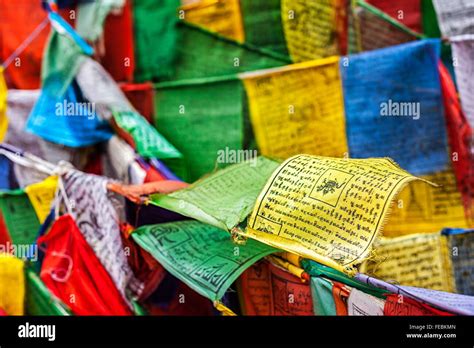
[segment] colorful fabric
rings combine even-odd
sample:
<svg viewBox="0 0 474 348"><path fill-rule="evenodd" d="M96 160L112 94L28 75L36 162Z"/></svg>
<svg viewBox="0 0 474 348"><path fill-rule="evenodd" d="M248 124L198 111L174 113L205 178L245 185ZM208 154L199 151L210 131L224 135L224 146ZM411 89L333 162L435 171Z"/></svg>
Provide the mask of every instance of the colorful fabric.
<svg viewBox="0 0 474 348"><path fill-rule="evenodd" d="M313 306L310 285L304 282L299 278L280 268L271 263L270 262L269 269L271 273L272 285L272 293L273 315L282 316L303 316L311 315Z"/></svg>
<svg viewBox="0 0 474 348"><path fill-rule="evenodd" d="M87 99L96 106L98 113L105 119L113 121L116 126L119 134L135 147L136 151L143 157L172 158L178 158L182 156L160 133L147 122L145 118L136 112L118 85L99 63L91 59L86 59L79 69L77 80Z"/></svg>
<svg viewBox="0 0 474 348"><path fill-rule="evenodd" d="M213 301L220 300L229 287L245 269L263 257L273 253L276 249L254 241L249 240L244 246L238 246L233 243L227 232L212 226L196 221L181 221L170 223L143 226L134 231L132 236L137 243L149 253L172 274L197 292Z"/></svg>
<svg viewBox="0 0 474 348"><path fill-rule="evenodd" d="M474 230L459 230L453 233L448 229L443 231L443 234L447 235L448 241L448 248L452 251L451 258L456 286L456 289L458 293L466 295L474 296Z"/></svg>
<svg viewBox="0 0 474 348"><path fill-rule="evenodd" d="M311 290L313 302L313 309L314 315L325 316L337 316L335 301L332 292L333 284L330 280L320 277L311 277Z"/></svg>
<svg viewBox="0 0 474 348"><path fill-rule="evenodd" d="M82 49L73 39L68 33L60 33L55 29L50 34L42 63L42 88L48 88L42 92L48 92L48 98L55 99L62 98L67 92L82 62L86 58L83 54Z"/></svg>
<svg viewBox="0 0 474 348"><path fill-rule="evenodd" d="M137 111L144 116L147 121L152 124L154 119L155 114L154 109L154 91L153 84L149 83L143 83L139 84L131 83L124 83L119 85L126 97ZM114 80L124 80L122 79L118 79L114 76Z"/></svg>
<svg viewBox="0 0 474 348"><path fill-rule="evenodd" d="M27 120L32 110L40 95L41 91L39 90L10 90L8 96L8 104L7 102L9 124L8 131L5 138L5 143L9 144L29 153L48 160L47 154L42 151L41 143L43 140L35 135L25 131Z"/></svg>
<svg viewBox="0 0 474 348"><path fill-rule="evenodd" d="M337 32L338 30L338 17L341 12L337 9L343 1L326 0L322 0L315 2L300 0L281 0L282 21L283 29L289 53L294 62L299 62L336 55L340 52Z"/></svg>
<svg viewBox="0 0 474 348"><path fill-rule="evenodd" d="M263 260L256 263L243 272L238 281L238 290L239 298L243 315L250 316L267 316L272 315L274 307L273 308L271 289L271 276L268 262Z"/></svg>
<svg viewBox="0 0 474 348"><path fill-rule="evenodd" d="M58 176L52 176L41 182L27 186L25 189L25 191L33 207L34 208L40 224L42 224L51 211L51 206L56 193L57 188L58 184Z"/></svg>
<svg viewBox="0 0 474 348"><path fill-rule="evenodd" d="M0 190L7 190L11 188L12 177L11 172L11 161L4 156L2 154L0 157Z"/></svg>
<svg viewBox="0 0 474 348"><path fill-rule="evenodd" d="M7 88L3 74L3 67L0 66L0 143L4 139L8 126L8 119L6 115L7 101Z"/></svg>
<svg viewBox="0 0 474 348"><path fill-rule="evenodd" d="M180 4L180 0L141 0L133 2L134 31L135 35L135 56L136 62L135 81L141 82L159 79L164 77L168 77L172 74L172 70L176 55L178 35L176 27L178 20L177 12ZM157 47L161 49L151 49Z"/></svg>
<svg viewBox="0 0 474 348"><path fill-rule="evenodd" d="M157 88L155 94L155 125L159 132L172 142L183 155L183 160L166 161L166 163L178 177L189 182L195 181L205 174L212 172L217 166L226 165L217 162L219 153L227 149L231 152L236 152L243 149L244 133L243 96L244 92L240 80L235 79L227 81L206 82L195 85L191 84ZM208 134L214 134L210 138ZM200 98L196 98L199 93Z"/></svg>
<svg viewBox="0 0 474 348"><path fill-rule="evenodd" d="M472 315L474 312L474 297L452 293L433 290L416 287L404 286L400 286L395 284L391 284L375 278L359 273L354 277L359 281L369 285L395 294L399 294L427 304L445 311L461 315Z"/></svg>
<svg viewBox="0 0 474 348"><path fill-rule="evenodd" d="M387 295L387 296L384 308L384 315L387 316L449 316L454 315L437 309L436 309L428 305L421 303L409 298L404 298L400 299L399 295L393 294Z"/></svg>
<svg viewBox="0 0 474 348"><path fill-rule="evenodd" d="M309 258L349 274L354 272L353 266L362 262L369 257L373 242L381 230L388 213L390 203L399 191L409 183L417 179L386 158L355 159L322 157L306 155L297 155L286 160L275 170L260 193L248 221L247 228L241 234L306 258ZM363 217L367 211L371 212L372 219L359 219L354 216ZM344 220L344 224L338 223L338 219Z"/></svg>
<svg viewBox="0 0 474 348"><path fill-rule="evenodd" d="M136 294L140 294L142 285L135 277L128 263L127 258L123 250L123 244L120 233L119 218L118 214L107 192L106 186L108 179L93 175L89 175L76 171L71 171L64 176L64 185L67 197L69 202L64 202L69 205L72 212L72 216L84 238L96 255L114 282L121 295L126 299L129 293Z"/></svg>
<svg viewBox="0 0 474 348"><path fill-rule="evenodd" d="M136 154L132 147L123 140L117 136L113 136L106 144L106 155L102 160L104 168L103 175L112 178L114 178L125 184L131 184L133 179L131 175L131 167L139 165L135 161Z"/></svg>
<svg viewBox="0 0 474 348"><path fill-rule="evenodd" d="M78 71L76 76L76 80L85 98L94 105L98 115L99 115L106 120L111 120L113 111L133 111L133 108L116 82L98 62L90 58L85 58Z"/></svg>
<svg viewBox="0 0 474 348"><path fill-rule="evenodd" d="M8 191L0 193L0 207L7 230L13 243L17 245L22 245L31 246L35 241L37 233L40 227L40 223L33 207L26 193L22 190L17 190L13 191Z"/></svg>
<svg viewBox="0 0 474 348"><path fill-rule="evenodd" d="M120 14L114 13L106 18L104 31L105 53L101 58L101 62L106 69L113 77L115 81L133 81L135 65L134 38L134 28L132 8L132 0L125 0L125 5ZM115 39L120 36L120 40Z"/></svg>
<svg viewBox="0 0 474 348"><path fill-rule="evenodd" d="M471 153L469 144L470 140L473 136L473 130L470 126L462 110L455 85L447 69L441 62L439 66L440 77L447 124L447 128L449 139L449 143L452 154L452 164L456 178L458 190L461 194L466 212L468 218L474 219L472 205L474 201L474 170L472 166L473 157Z"/></svg>
<svg viewBox="0 0 474 348"><path fill-rule="evenodd" d="M239 0L205 0L189 4L181 7L180 12L180 19L184 19L189 22L203 27L211 31L243 43L245 36L242 15Z"/></svg>
<svg viewBox="0 0 474 348"><path fill-rule="evenodd" d="M0 254L0 307L9 315L23 315L24 311L25 284L24 273L24 262L21 260L13 256L5 254Z"/></svg>
<svg viewBox="0 0 474 348"><path fill-rule="evenodd" d="M378 298L384 298L385 291L378 288L365 283L359 281L353 278L349 277L345 274L332 268L308 259L301 260L301 264L305 271L312 277L323 277L330 280L336 281L343 284L348 286L354 289L360 290L362 292Z"/></svg>
<svg viewBox="0 0 474 348"><path fill-rule="evenodd" d="M437 37L441 37L441 34L437 18L435 9L432 0L421 0L422 12L422 20L423 32L427 37L431 37L433 38Z"/></svg>
<svg viewBox="0 0 474 348"><path fill-rule="evenodd" d="M367 0L368 3L378 8L384 12L388 14L393 18L402 23L411 29L419 33L423 32L422 31L421 8L421 4L422 0L405 0L394 2L390 0Z"/></svg>
<svg viewBox="0 0 474 348"><path fill-rule="evenodd" d="M168 77L169 80L200 79L208 82L210 77L234 75L238 73L255 70L280 66L290 63L288 57L255 47L249 44L241 44L185 22L179 22L178 27L179 39L177 49L178 51L173 74Z"/></svg>
<svg viewBox="0 0 474 348"><path fill-rule="evenodd" d="M28 118L40 94L40 90L10 90L8 97L8 108L9 128L4 142L7 143L41 158L51 163L57 163L61 161L69 162L78 168L83 168L83 160L87 155L86 151L81 151L81 149L75 149L47 141L25 130ZM13 165L16 178L20 187L25 187L31 184L34 184L45 179L47 175L32 169L15 164Z"/></svg>
<svg viewBox="0 0 474 348"><path fill-rule="evenodd" d="M380 299L365 293L357 289L352 289L349 296L347 301L348 313L349 316L384 316L383 312L385 304L385 300Z"/></svg>
<svg viewBox="0 0 474 348"><path fill-rule="evenodd" d="M472 94L474 91L474 83L472 77L472 73L474 70L474 63L472 57L474 53L474 35L470 35L465 38L461 38L457 39L452 42L453 53L453 57L455 60L454 68L456 76L456 80L461 101L462 108L469 123L472 129L474 129L474 103L472 99ZM474 33L474 22L472 23L473 29L470 33ZM474 15L474 7L473 5L472 10Z"/></svg>
<svg viewBox="0 0 474 348"><path fill-rule="evenodd" d="M104 26L105 20L111 11L116 10L122 10L126 0L102 0L101 2L97 1L78 4L76 24L76 31L81 37L92 42L94 42L100 38L104 32Z"/></svg>
<svg viewBox="0 0 474 348"><path fill-rule="evenodd" d="M379 242L374 248L377 254L377 258L366 263L362 269L363 273L373 274L374 276L383 280L390 280L395 281L402 285L411 286L416 286L429 289L451 292L455 292L455 284L447 238L439 233L417 234L394 238L381 238Z"/></svg>
<svg viewBox="0 0 474 348"><path fill-rule="evenodd" d="M43 246L47 250L41 269L41 279L51 292L69 306L73 313L79 315L130 315L131 312L122 296L115 286L113 281L82 235L71 215L65 215L58 218L48 233L38 239L38 244Z"/></svg>
<svg viewBox="0 0 474 348"><path fill-rule="evenodd" d="M437 14L439 26L444 37L450 38L454 36L474 33L474 3L462 0L453 0L448 2L441 0L432 0Z"/></svg>
<svg viewBox="0 0 474 348"><path fill-rule="evenodd" d="M288 52L284 35L282 21L281 0L254 1L252 0L240 0L243 22L245 33L245 41L253 45L279 53L287 57Z"/></svg>
<svg viewBox="0 0 474 348"><path fill-rule="evenodd" d="M63 97L57 98L52 97L53 93L48 84L43 88L42 92L31 113L27 123L26 130L51 142L77 148L92 145L109 139L112 135L111 129L107 122L99 118L95 111L95 105L84 98L79 87L76 82L74 82L67 88Z"/></svg>
<svg viewBox="0 0 474 348"><path fill-rule="evenodd" d="M25 311L28 315L55 316L65 316L70 315L70 311L68 307L52 293L48 289L37 274L32 270L28 269L26 272L26 286Z"/></svg>
<svg viewBox="0 0 474 348"><path fill-rule="evenodd" d="M358 0L352 3L349 12L349 40L348 38L349 53L363 52L397 45L421 39L421 35L411 30L407 27L382 11L362 0Z"/></svg>
<svg viewBox="0 0 474 348"><path fill-rule="evenodd" d="M347 316L348 314L348 309L347 304L348 300L351 290L350 288L343 284L335 281L332 281L333 285L332 292L334 300L336 311L336 315L339 316Z"/></svg>
<svg viewBox="0 0 474 348"><path fill-rule="evenodd" d="M7 0L0 0L0 61L4 62L18 47L47 17L46 12L41 9L41 0L18 0L14 2ZM49 24L45 27L31 43L26 48L8 67L5 72L8 79L10 88L25 89L36 89L40 87L40 82L41 64L43 57L44 48L47 41L50 30Z"/></svg>
<svg viewBox="0 0 474 348"><path fill-rule="evenodd" d="M395 237L409 234L438 232L446 226L456 226L460 228L467 228L469 224L466 218L461 194L458 190L458 186L456 182L456 178L452 170L441 171L434 174L422 176L422 178L430 182L436 183L439 187L428 185L422 182L415 182L400 192L393 206L389 220L384 228L383 235L387 237Z"/></svg>
<svg viewBox="0 0 474 348"><path fill-rule="evenodd" d="M132 137L134 146L138 153L145 158L149 158L152 157L162 159L178 158L182 157L181 153L169 142L154 128L146 121L146 119L137 113L132 111L119 111L113 113L116 125Z"/></svg>
<svg viewBox="0 0 474 348"><path fill-rule="evenodd" d="M167 274L166 270L146 251L138 246L138 244L131 238L132 227L128 225L121 225L122 235L122 239L129 264L137 278L143 283L143 289L138 300L142 301L148 298L159 286Z"/></svg>
<svg viewBox="0 0 474 348"><path fill-rule="evenodd" d="M419 42L406 44L348 57L350 64L345 64L345 58L341 59L341 67L344 90L347 135L350 155L356 158L379 157L391 157L403 168L414 174L427 174L445 169L448 163L447 148L447 140L441 90L438 72L439 40L424 40Z"/></svg>
<svg viewBox="0 0 474 348"><path fill-rule="evenodd" d="M9 245L12 241L7 229L7 228L2 214L0 210L0 246L4 247L4 248Z"/></svg>
<svg viewBox="0 0 474 348"><path fill-rule="evenodd" d="M167 284L162 284L148 300L145 305L150 314L150 315L167 316L206 316L217 315L211 301L199 294L184 283L169 275L170 276L164 280L168 280Z"/></svg>
<svg viewBox="0 0 474 348"><path fill-rule="evenodd" d="M310 286L308 283L304 283L301 278L296 277L285 270L267 261L261 261L245 271L239 279L239 294L240 301L244 315L273 315L282 316L313 315L313 304Z"/></svg>
<svg viewBox="0 0 474 348"><path fill-rule="evenodd" d="M241 74L247 94L252 125L259 151L262 155L284 159L299 154L311 154L332 157L344 157L348 151L346 139L343 92L339 71L339 59L334 57L323 60L297 64L274 69Z"/></svg>
<svg viewBox="0 0 474 348"><path fill-rule="evenodd" d="M230 166L211 175L195 183L184 189L166 195L162 194L155 194L150 197L150 203L212 225L224 230L231 230L245 220L250 213L258 195L273 171L277 168L278 163L263 157L259 157L252 161L248 161Z"/></svg>

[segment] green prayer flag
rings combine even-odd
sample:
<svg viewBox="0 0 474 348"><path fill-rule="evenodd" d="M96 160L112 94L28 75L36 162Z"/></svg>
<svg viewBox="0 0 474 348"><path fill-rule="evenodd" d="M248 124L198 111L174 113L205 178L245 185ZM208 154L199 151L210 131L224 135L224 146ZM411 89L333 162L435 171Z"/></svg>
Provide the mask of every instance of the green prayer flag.
<svg viewBox="0 0 474 348"><path fill-rule="evenodd" d="M157 194L151 196L151 203L161 207L195 219L228 231L246 219L252 210L259 193L274 170L278 167L279 163L264 157L259 157L255 160L233 165L203 179L186 188L167 195Z"/></svg>
<svg viewBox="0 0 474 348"><path fill-rule="evenodd" d="M427 37L434 38L441 38L442 35L439 27L437 14L433 5L433 0L422 0L421 7L422 5L422 18L423 32ZM454 73L453 60L451 46L448 42L442 42L441 49L441 57L444 64L445 64L453 79L453 81L456 81L456 76Z"/></svg>
<svg viewBox="0 0 474 348"><path fill-rule="evenodd" d="M25 272L26 289L25 296L25 310L28 315L55 316L70 316L70 311L64 303L53 295L35 272L30 269L26 269Z"/></svg>
<svg viewBox="0 0 474 348"><path fill-rule="evenodd" d="M136 63L135 70L135 80L138 82L149 81L171 76L173 67L175 62L178 34L176 25L178 21L177 11L180 4L180 0L139 0L133 2L133 7L135 50Z"/></svg>
<svg viewBox="0 0 474 348"><path fill-rule="evenodd" d="M178 158L182 157L181 153L169 142L154 128L150 125L144 117L133 111L117 111L113 113L114 119L118 126L129 134L133 138L137 152L144 158L156 158L163 159Z"/></svg>
<svg viewBox="0 0 474 348"><path fill-rule="evenodd" d="M228 233L215 227L197 221L189 220L176 222L143 226L137 229L132 235L133 239L144 249L150 253L168 271L198 293L213 301L220 300L232 283L253 263L278 250L264 244L249 239L245 245L237 245L233 243Z"/></svg>
<svg viewBox="0 0 474 348"><path fill-rule="evenodd" d="M248 44L241 44L236 41L208 31L192 24L183 21L178 24L179 40L177 59L174 73L171 79L176 80L203 78L219 76L234 75L244 72L286 65L292 63L288 57Z"/></svg>
<svg viewBox="0 0 474 348"><path fill-rule="evenodd" d="M318 277L311 277L311 293L313 301L313 311L315 315L326 316L337 316L336 308L333 296L332 291L333 284L328 280L324 278Z"/></svg>
<svg viewBox="0 0 474 348"><path fill-rule="evenodd" d="M318 263L312 260L306 259L301 260L301 265L308 274L312 277L320 277L322 276L344 284L353 288L355 288L368 294L381 298L385 298L386 291L358 281L354 279L339 271L327 266Z"/></svg>
<svg viewBox="0 0 474 348"><path fill-rule="evenodd" d="M22 189L0 193L0 206L5 224L12 240L12 241L17 247L21 245L26 246L34 244L40 227L39 221L35 211L26 193Z"/></svg>
<svg viewBox="0 0 474 348"><path fill-rule="evenodd" d="M90 41L95 42L103 33L105 19L111 11L115 8L121 9L125 4L125 0L102 0L100 1L86 2L78 4L76 24L76 32L83 38Z"/></svg>
<svg viewBox="0 0 474 348"><path fill-rule="evenodd" d="M83 54L81 49L67 33L61 34L53 29L48 39L42 64L42 86L48 86L47 92L53 97L58 99L63 97L78 71L86 56Z"/></svg>
<svg viewBox="0 0 474 348"><path fill-rule="evenodd" d="M286 55L290 59L286 44L282 23L281 12L281 0L268 0L264 1L246 0L240 0L245 32L245 38L246 42Z"/></svg>
<svg viewBox="0 0 474 348"><path fill-rule="evenodd" d="M432 0L422 0L421 5L422 20L423 32L427 37L437 38L441 37L441 32L439 27L438 22L437 16L434 8Z"/></svg>
<svg viewBox="0 0 474 348"><path fill-rule="evenodd" d="M172 142L183 155L183 160L179 162L175 161L165 163L180 177L186 181L195 181L205 174L212 172L217 166L218 152L226 149L234 151L243 149L244 133L243 106L243 87L240 81L236 79L198 84L183 84L167 87L157 88L155 95L155 125L159 132Z"/></svg>

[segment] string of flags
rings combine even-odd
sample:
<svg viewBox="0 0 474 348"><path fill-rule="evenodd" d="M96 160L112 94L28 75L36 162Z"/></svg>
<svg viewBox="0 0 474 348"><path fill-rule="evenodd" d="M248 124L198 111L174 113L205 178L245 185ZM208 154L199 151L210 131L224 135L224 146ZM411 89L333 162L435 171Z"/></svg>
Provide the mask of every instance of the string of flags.
<svg viewBox="0 0 474 348"><path fill-rule="evenodd" d="M105 1L19 0L14 3L0 0L0 241L0 315L226 315L437 316L474 315L474 111L473 94L474 6L465 1L419 0L329 0L313 1L291 0L109 0Z"/></svg>

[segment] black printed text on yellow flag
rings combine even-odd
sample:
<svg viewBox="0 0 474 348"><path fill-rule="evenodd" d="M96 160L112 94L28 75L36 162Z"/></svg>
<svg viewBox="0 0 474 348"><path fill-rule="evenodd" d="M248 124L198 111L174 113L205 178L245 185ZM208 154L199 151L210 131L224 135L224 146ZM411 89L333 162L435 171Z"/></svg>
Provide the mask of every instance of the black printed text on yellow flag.
<svg viewBox="0 0 474 348"><path fill-rule="evenodd" d="M357 159L343 159L301 155L297 155L285 161L271 176L260 195L250 216L247 228L243 235L304 257L312 259L342 271L350 273L354 271L352 267L370 256L372 244L381 230L388 216L389 204L407 183L418 179L402 169L389 159L385 158Z"/></svg>
<svg viewBox="0 0 474 348"><path fill-rule="evenodd" d="M263 70L241 74L248 97L249 102L250 116L258 147L262 155L285 159L291 156L302 153L333 157L344 157L348 152L346 137L342 84L339 72L339 57L331 57L323 59L302 63L290 65L280 68Z"/></svg>

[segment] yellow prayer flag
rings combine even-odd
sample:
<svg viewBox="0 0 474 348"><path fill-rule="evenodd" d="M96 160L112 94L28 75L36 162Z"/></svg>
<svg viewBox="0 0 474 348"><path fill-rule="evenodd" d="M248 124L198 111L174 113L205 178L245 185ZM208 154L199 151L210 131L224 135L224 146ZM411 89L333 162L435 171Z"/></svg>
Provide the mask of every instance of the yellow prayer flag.
<svg viewBox="0 0 474 348"><path fill-rule="evenodd" d="M267 156L285 159L291 156L302 153L332 157L343 157L348 151L345 127L344 104L338 57L332 57L319 60L291 65L284 67L241 74L249 100L250 116L256 140L261 154Z"/></svg>
<svg viewBox="0 0 474 348"><path fill-rule="evenodd" d="M4 310L9 315L24 315L24 310L25 283L24 272L24 264L22 260L7 254L0 254L0 308Z"/></svg>
<svg viewBox="0 0 474 348"><path fill-rule="evenodd" d="M402 169L389 159L385 158L357 159L341 159L302 155L298 155L287 160L276 169L260 194L250 216L247 229L242 234L273 246L319 262L348 273L354 272L353 265L360 263L370 255L372 244L383 227L391 201L406 184L414 180L418 179Z"/></svg>
<svg viewBox="0 0 474 348"><path fill-rule="evenodd" d="M290 55L294 62L299 62L336 55L338 54L338 43L337 39L338 23L338 0L320 0L316 1L300 0L282 0L281 7L281 14L283 25L284 33Z"/></svg>
<svg viewBox="0 0 474 348"><path fill-rule="evenodd" d="M7 87L4 79L3 72L4 68L0 66L0 143L4 139L8 126L8 119L6 115L7 101Z"/></svg>
<svg viewBox="0 0 474 348"><path fill-rule="evenodd" d="M401 285L412 286L450 292L455 292L455 282L452 269L452 264L448 253L449 252L447 238L438 232L429 234L418 234L393 238L380 238L380 241L374 247L376 258L363 264L361 271L368 274L387 281L395 281Z"/></svg>
<svg viewBox="0 0 474 348"><path fill-rule="evenodd" d="M306 272L302 268L295 265L286 260L276 256L270 255L268 257L267 255L267 260L280 267L284 269L295 276L299 278L304 282L306 281L303 277L304 272ZM291 253L287 253L285 254L289 254Z"/></svg>
<svg viewBox="0 0 474 348"><path fill-rule="evenodd" d="M218 33L224 36L240 42L244 42L245 38L242 15L239 0L204 0L182 6L180 10L180 16L189 22L203 27L210 31Z"/></svg>
<svg viewBox="0 0 474 348"><path fill-rule="evenodd" d="M215 301L214 303L214 307L220 312L221 312L222 316L236 316L236 314L229 308L219 301Z"/></svg>
<svg viewBox="0 0 474 348"><path fill-rule="evenodd" d="M25 190L38 218L39 222L42 224L49 214L51 209L52 202L55 196L56 191L58 183L58 176L50 176L43 181L27 186Z"/></svg>
<svg viewBox="0 0 474 348"><path fill-rule="evenodd" d="M414 183L402 191L393 205L389 221L384 228L383 235L389 237L395 237L408 234L437 232L446 227L469 228L465 213L460 192L459 193L454 174L451 170L441 172L421 177L428 181L433 182L440 186L436 187L425 185L421 182Z"/></svg>

